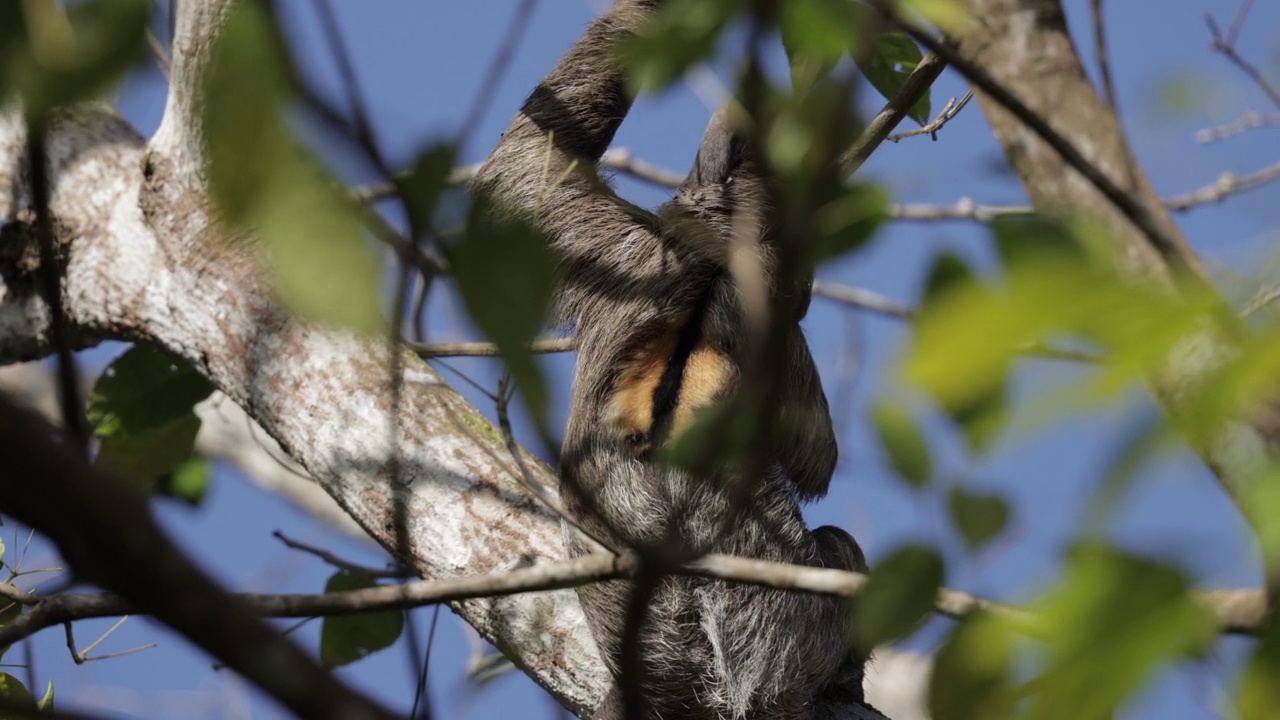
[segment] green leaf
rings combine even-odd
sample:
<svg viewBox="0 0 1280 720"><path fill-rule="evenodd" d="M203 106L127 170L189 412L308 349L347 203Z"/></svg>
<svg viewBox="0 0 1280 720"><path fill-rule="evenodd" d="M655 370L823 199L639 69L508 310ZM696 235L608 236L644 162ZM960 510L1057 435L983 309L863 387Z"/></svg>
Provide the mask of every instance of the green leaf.
<svg viewBox="0 0 1280 720"><path fill-rule="evenodd" d="M905 637L914 631L933 607L944 576L944 565L942 559L935 550L923 546L907 545L899 549L875 565L865 588L858 594L855 609L854 635L857 647L866 650Z"/></svg>
<svg viewBox="0 0 1280 720"><path fill-rule="evenodd" d="M448 257L462 298L472 319L488 338L495 343L534 416L540 418L546 402L545 384L529 345L543 327L556 282L556 263L542 234L527 224L490 209L488 197L480 196L475 199L463 242L448 248Z"/></svg>
<svg viewBox="0 0 1280 720"><path fill-rule="evenodd" d="M904 0L910 7L947 36L957 37L966 32L973 21L972 17L962 0Z"/></svg>
<svg viewBox="0 0 1280 720"><path fill-rule="evenodd" d="M54 685L52 679L48 683L46 691L42 698L37 703L39 710L43 713L53 712L54 708Z"/></svg>
<svg viewBox="0 0 1280 720"><path fill-rule="evenodd" d="M660 8L652 24L637 37L624 44L622 52L627 65L630 69L633 85L660 90L682 77L693 65L712 55L724 28L740 8L740 0L668 0Z"/></svg>
<svg viewBox="0 0 1280 720"><path fill-rule="evenodd" d="M33 119L42 118L53 109L100 98L133 66L147 57L145 32L149 25L152 5L148 0L92 0L67 5L50 2L19 2L8 0L4 5L21 6L24 22L13 29L26 29L24 36L8 35L6 46L5 71L22 94L25 112ZM13 8L0 14L0 22L14 22Z"/></svg>
<svg viewBox="0 0 1280 720"><path fill-rule="evenodd" d="M1280 684L1275 681L1280 675L1280 623L1270 622L1261 639L1257 644L1238 678L1234 702L1240 720L1274 720L1280 710Z"/></svg>
<svg viewBox="0 0 1280 720"><path fill-rule="evenodd" d="M287 146L287 135L281 127L281 114L290 93L285 50L267 12L260 3L238 3L233 5L212 48L210 60L203 78L203 126L206 144L208 179L223 220L234 226L250 222L249 214L271 181L272 170ZM229 112L228 108L239 108L243 111Z"/></svg>
<svg viewBox="0 0 1280 720"><path fill-rule="evenodd" d="M897 475L914 487L919 488L927 486L932 479L932 463L927 441L910 411L901 405L881 402L871 408L870 418L880 441L881 447Z"/></svg>
<svg viewBox="0 0 1280 720"><path fill-rule="evenodd" d="M456 163L457 149L453 144L447 143L433 144L420 152L414 164L413 171L400 185L400 192L410 219L410 225L417 233L431 227L439 202L453 168Z"/></svg>
<svg viewBox="0 0 1280 720"><path fill-rule="evenodd" d="M1048 219L1032 214L998 216L988 225L996 247L1007 269L1034 262L1048 263L1060 260L1078 267L1087 261L1080 241L1075 232L1062 222Z"/></svg>
<svg viewBox="0 0 1280 720"><path fill-rule="evenodd" d="M361 209L333 180L313 157L297 149L269 170L271 180L252 208L253 223L259 231L275 290L290 309L305 319L369 334L385 333L386 325L381 309L378 261L362 229Z"/></svg>
<svg viewBox="0 0 1280 720"><path fill-rule="evenodd" d="M965 438L970 451L977 453L987 449L999 430L1006 416L1007 394L1005 382L999 381L998 375L993 384L981 392L974 392L962 402L954 402L943 409L953 422L959 426Z"/></svg>
<svg viewBox="0 0 1280 720"><path fill-rule="evenodd" d="M153 346L141 344L132 347L111 363L97 380L90 394L86 416L97 435L105 437L121 434L139 434L190 415L194 405L207 398L213 391L213 386L187 363Z"/></svg>
<svg viewBox="0 0 1280 720"><path fill-rule="evenodd" d="M926 305L942 301L953 290L968 283L976 282L976 274L963 259L955 254L944 252L935 257L928 273L923 294L922 304Z"/></svg>
<svg viewBox="0 0 1280 720"><path fill-rule="evenodd" d="M851 53L858 67L877 91L887 100L894 97L923 58L922 53L911 38L902 32L891 31L878 34L864 53L859 47L851 47ZM929 93L927 91L907 113L922 126L930 121L931 106Z"/></svg>
<svg viewBox="0 0 1280 720"><path fill-rule="evenodd" d="M820 77L827 75L846 52L850 27L859 27L858 20L866 13L861 7L846 0L790 0L780 4L779 27L781 39L791 65L792 92L804 92Z"/></svg>
<svg viewBox="0 0 1280 720"><path fill-rule="evenodd" d="M970 550L976 550L1000 534L1007 525L1009 513L1008 507L1004 499L997 495L969 491L959 486L952 486L948 495L948 505L953 522Z"/></svg>
<svg viewBox="0 0 1280 720"><path fill-rule="evenodd" d="M1028 717L1046 720L1109 717L1164 665L1202 653L1209 648L1216 634L1212 615L1192 598L1186 578L1177 570L1145 558L1098 545L1083 545L1072 552L1064 581L1039 604L1046 655L1043 674L1034 685L1039 691L1031 701Z"/></svg>
<svg viewBox="0 0 1280 720"><path fill-rule="evenodd" d="M816 210L816 223L821 236L821 242L817 258L818 262L842 256L864 246L889 217L890 197L880 186L869 183L853 182L839 196Z"/></svg>
<svg viewBox="0 0 1280 720"><path fill-rule="evenodd" d="M397 609L365 613L325 617L322 622L320 652L321 662L330 668L348 664L392 645L399 637L403 629L403 613ZM378 586L373 577L364 573L341 569L328 580L325 589L326 593L363 589Z"/></svg>
<svg viewBox="0 0 1280 720"><path fill-rule="evenodd" d="M38 711L36 701L29 691L18 679L7 673L0 672L0 700L5 706L17 709L28 709L32 712ZM0 720L13 720L28 717L30 715L0 711Z"/></svg>
<svg viewBox="0 0 1280 720"><path fill-rule="evenodd" d="M1013 717L1019 695L1012 681L1017 637L1007 623L984 612L978 612L964 617L936 654L934 668L928 685L928 704L930 717L934 720L996 720Z"/></svg>
<svg viewBox="0 0 1280 720"><path fill-rule="evenodd" d="M194 442L200 426L200 419L188 411L186 415L162 425L151 427L136 433L116 433L103 438L94 462L105 467L122 477L132 480L141 490L150 491L155 488L160 478L175 472L190 458L194 448Z"/></svg>
<svg viewBox="0 0 1280 720"><path fill-rule="evenodd" d="M192 455L183 461L178 467L168 474L161 476L156 486L156 492L166 496L183 501L191 505L198 505L203 499L208 489L212 473L212 464L208 458Z"/></svg>

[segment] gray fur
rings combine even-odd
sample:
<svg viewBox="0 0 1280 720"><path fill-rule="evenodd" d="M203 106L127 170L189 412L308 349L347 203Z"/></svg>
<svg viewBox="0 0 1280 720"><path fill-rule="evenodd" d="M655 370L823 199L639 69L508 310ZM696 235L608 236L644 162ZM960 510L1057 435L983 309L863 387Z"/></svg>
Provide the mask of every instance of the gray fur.
<svg viewBox="0 0 1280 720"><path fill-rule="evenodd" d="M766 272L772 269L775 237L768 225L771 192L759 164L719 112L708 127L693 168L674 199L654 214L623 201L595 173L595 166L630 107L623 76L611 54L617 42L638 29L661 0L620 0L594 23L535 90L475 180L474 189L491 197L495 209L533 222L550 237L565 274L558 305L561 322L574 324L579 352L561 467L564 505L583 525L620 545L646 549L674 546L681 554L715 552L814 566L850 569L863 567L861 551L847 532L829 526L809 532L799 512L799 501L825 494L835 466L836 447L827 404L798 321L790 326L780 416L761 478L752 478L748 502L737 508L726 489L740 484L727 466L701 478L655 462L650 451L612 426L607 411L624 365L656 338L686 328L735 363L722 400L733 393L744 353L745 328L737 291L722 267L735 212L750 209L766 222L757 229ZM847 647L849 610L840 599L683 576L658 578L641 635L640 673L643 694L654 720L745 719L811 720L818 698L861 699L862 659ZM589 623L612 671L618 674L632 580L589 585L578 591ZM608 720L627 718L620 689L615 687L594 716ZM772 281L770 293L799 293L802 315L811 278L787 282ZM574 534L567 533L573 554L587 551Z"/></svg>

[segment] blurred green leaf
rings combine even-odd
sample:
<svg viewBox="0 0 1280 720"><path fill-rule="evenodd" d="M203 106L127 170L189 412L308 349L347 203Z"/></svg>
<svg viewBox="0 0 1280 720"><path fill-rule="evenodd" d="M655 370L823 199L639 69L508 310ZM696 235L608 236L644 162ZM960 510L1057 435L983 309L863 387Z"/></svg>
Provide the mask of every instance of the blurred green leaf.
<svg viewBox="0 0 1280 720"><path fill-rule="evenodd" d="M1234 704L1240 720L1274 720L1280 712L1280 682L1276 682L1280 674L1280 623L1271 622L1254 648L1237 680Z"/></svg>
<svg viewBox="0 0 1280 720"><path fill-rule="evenodd" d="M978 549L999 535L1007 525L1009 514L1009 509L1004 499L998 495L970 491L960 486L951 486L948 496L948 506L952 520L970 551Z"/></svg>
<svg viewBox="0 0 1280 720"><path fill-rule="evenodd" d="M402 612L397 609L357 614L330 616L322 619L320 650L321 662L328 668L346 665L392 645L402 633L404 620ZM365 573L341 569L329 579L325 588L326 593L337 592L375 587L377 584L373 578Z"/></svg>
<svg viewBox="0 0 1280 720"><path fill-rule="evenodd" d="M211 50L211 57L203 78L203 126L207 151L207 172L213 194L224 220L234 226L251 222L250 213L270 184L277 164L283 161L288 143L287 134L281 126L281 114L291 91L285 49L264 7L257 3L236 3L232 8Z"/></svg>
<svg viewBox="0 0 1280 720"><path fill-rule="evenodd" d="M272 169L272 180L253 207L254 225L258 228L276 291L287 305L302 318L370 334L384 334L387 325L381 310L378 260L362 229L361 210L344 190L340 189L312 157L299 151Z"/></svg>
<svg viewBox="0 0 1280 720"><path fill-rule="evenodd" d="M1216 636L1212 615L1192 599L1187 581L1181 572L1151 560L1098 545L1084 545L1072 551L1065 578L1039 605L1046 656L1043 675L1034 683L1037 692L1031 700L1028 717L1046 720L1108 717L1164 665L1206 651Z"/></svg>
<svg viewBox="0 0 1280 720"><path fill-rule="evenodd" d="M870 46L864 50L857 47L851 48L851 53L858 67L870 83L886 100L894 97L923 58L922 53L911 38L902 32L890 31L875 35ZM907 114L922 126L930 121L931 105L930 96L927 91Z"/></svg>
<svg viewBox="0 0 1280 720"><path fill-rule="evenodd" d="M942 559L934 549L908 544L900 548L875 565L865 588L859 593L855 604L854 631L856 647L866 650L905 637L914 631L933 607L944 577L944 565Z"/></svg>
<svg viewBox="0 0 1280 720"><path fill-rule="evenodd" d="M986 613L976 612L963 618L936 654L934 668L928 685L928 709L933 720L996 720L1013 717L1018 698L1013 676L1017 635L1005 622Z"/></svg>
<svg viewBox="0 0 1280 720"><path fill-rule="evenodd" d="M875 429L882 449L897 475L914 487L919 488L927 486L932 478L932 464L928 443L911 412L903 405L880 402L871 408L870 418Z"/></svg>
<svg viewBox="0 0 1280 720"><path fill-rule="evenodd" d="M973 20L971 15L962 0L900 0L948 36L957 37L961 35L966 31Z"/></svg>
<svg viewBox="0 0 1280 720"><path fill-rule="evenodd" d="M864 246L889 217L890 197L880 186L868 183L856 182L848 184L843 193L827 204L817 208L815 221L822 238L816 261L820 262L842 256Z"/></svg>
<svg viewBox="0 0 1280 720"><path fill-rule="evenodd" d="M556 264L545 237L535 229L490 207L488 198L480 196L475 199L463 241L447 249L449 261L462 298L473 321L495 343L534 416L540 418L546 402L546 388L539 368L529 346L543 326L556 282Z"/></svg>
<svg viewBox="0 0 1280 720"><path fill-rule="evenodd" d="M414 164L411 174L403 180L400 186L400 192L410 218L410 225L416 231L420 232L431 227L441 197L446 187L457 158L457 149L452 143L440 143L431 145L420 152Z"/></svg>
<svg viewBox="0 0 1280 720"><path fill-rule="evenodd" d="M198 505L203 499L208 490L212 474L212 464L208 458L192 454L182 462L171 472L160 477L155 489L162 495L186 502L190 505Z"/></svg>
<svg viewBox="0 0 1280 720"><path fill-rule="evenodd" d="M138 434L189 415L194 405L206 399L213 391L213 386L187 363L151 345L137 344L113 361L98 378L89 396L86 417L97 435L104 437L120 434Z"/></svg>
<svg viewBox="0 0 1280 720"><path fill-rule="evenodd" d="M633 84L656 90L663 89L680 78L696 63L710 56L715 49L722 31L741 6L740 0L668 0L660 8L654 21L647 30L624 45L622 52L629 68Z"/></svg>
<svg viewBox="0 0 1280 720"><path fill-rule="evenodd" d="M947 292L966 283L976 282L977 276L965 261L959 256L944 252L935 257L928 273L923 296L923 304L928 304L946 296Z"/></svg>
<svg viewBox="0 0 1280 720"><path fill-rule="evenodd" d="M865 8L847 0L790 0L779 5L779 27L782 43L790 62L793 93L805 92L819 78L829 73L846 51L850 29L860 27L860 20L865 14Z"/></svg>
<svg viewBox="0 0 1280 720"><path fill-rule="evenodd" d="M7 673L0 672L0 701L6 706L18 710L27 709L33 714L38 708L35 699L24 685L18 679ZM21 712L0 711L0 720L14 720L29 717L29 713Z"/></svg>
<svg viewBox="0 0 1280 720"><path fill-rule="evenodd" d="M23 98L23 110L37 122L54 109L101 98L129 69L147 57L145 31L149 25L152 5L148 0L91 0L67 5L51 2L20 2L8 0L6 11L0 11L0 21L7 25L11 32L0 31L1 64L0 96L10 86L16 86Z"/></svg>

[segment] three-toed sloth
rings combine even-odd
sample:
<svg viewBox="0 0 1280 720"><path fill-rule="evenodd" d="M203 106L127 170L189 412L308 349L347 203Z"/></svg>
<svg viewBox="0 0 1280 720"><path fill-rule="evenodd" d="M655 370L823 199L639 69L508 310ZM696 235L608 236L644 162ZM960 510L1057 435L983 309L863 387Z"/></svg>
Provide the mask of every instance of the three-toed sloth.
<svg viewBox="0 0 1280 720"><path fill-rule="evenodd" d="M645 24L662 0L617 0L611 10L595 21L533 92L472 185L490 199L492 209L532 223L549 237L564 274L558 298L558 317L575 328L578 356L561 462L563 502L578 523L618 547L673 550L684 558L710 552L837 569L863 568L862 554L852 537L833 526L807 530L798 503L826 494L838 454L829 410L800 325L812 278L776 278L777 241L770 181L751 144L718 112L706 130L693 167L674 198L653 214L620 199L594 170L632 104L615 46ZM646 719L810 719L823 699L860 702L864 655L849 648L849 611L842 599L681 575L660 575L651 587L634 666L621 667L629 603L636 581L620 580L581 587L578 592L589 624L616 683L593 717L618 720L628 717L617 674L636 673ZM786 297L798 311L788 320L773 438L743 479L743 463L723 462L697 475L659 460L659 450L693 422L696 411L729 402L740 387L749 337L741 293L728 266L731 239L750 232L771 299ZM589 550L576 533L567 533L571 553Z"/></svg>

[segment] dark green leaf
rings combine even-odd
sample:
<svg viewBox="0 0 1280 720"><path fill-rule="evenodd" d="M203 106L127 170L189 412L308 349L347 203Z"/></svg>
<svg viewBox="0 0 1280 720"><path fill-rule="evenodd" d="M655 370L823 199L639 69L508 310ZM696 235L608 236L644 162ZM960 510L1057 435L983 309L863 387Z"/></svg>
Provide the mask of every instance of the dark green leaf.
<svg viewBox="0 0 1280 720"><path fill-rule="evenodd" d="M99 378L90 394L86 415L96 434L105 437L120 434L138 434L191 415L193 406L208 397L213 392L213 386L186 363L153 346L139 344L128 350L109 365Z"/></svg>
<svg viewBox="0 0 1280 720"><path fill-rule="evenodd" d="M892 31L878 34L864 54L859 48L850 48L857 65L875 89L888 100L894 97L922 59L922 53L909 36L902 32ZM927 91L907 114L923 126L930 121L931 105Z"/></svg>
<svg viewBox="0 0 1280 720"><path fill-rule="evenodd" d="M446 143L431 145L421 152L414 164L413 171L401 184L400 191L409 215L411 227L417 232L421 232L430 227L440 199L456 161L456 146Z"/></svg>
<svg viewBox="0 0 1280 720"><path fill-rule="evenodd" d="M929 681L928 694L929 713L933 720L997 720L1013 717L1018 697L1013 678L1013 672L1016 636L1011 628L997 618L980 612L965 617L937 653L934 669Z"/></svg>
<svg viewBox="0 0 1280 720"><path fill-rule="evenodd" d="M944 577L944 563L935 550L923 546L907 545L899 549L875 565L865 589L858 594L855 609L854 635L857 647L868 650L882 644L895 641L912 633L932 609Z"/></svg>
<svg viewBox="0 0 1280 720"><path fill-rule="evenodd" d="M322 621L320 653L322 663L327 667L335 667L348 664L392 645L399 637L403 628L403 613L397 609L366 613L325 617ZM326 584L325 593L336 592L376 587L375 579L366 574L342 569L332 576Z"/></svg>
<svg viewBox="0 0 1280 720"><path fill-rule="evenodd" d="M188 410L186 415L162 425L150 427L140 432L121 432L110 435L102 439L95 462L136 483L139 488L148 491L154 489L159 479L176 471L190 458L194 448L194 441L200 426L200 419Z"/></svg>
<svg viewBox="0 0 1280 720"><path fill-rule="evenodd" d="M818 78L828 74L846 51L849 28L858 27L859 6L845 0L790 0L780 4L779 29L783 45L791 64L792 92L805 92Z"/></svg>
<svg viewBox="0 0 1280 720"><path fill-rule="evenodd" d="M547 400L542 375L528 346L543 327L556 281L556 264L543 235L532 227L488 209L488 200L482 196L476 199L468 221L466 235L461 243L448 249L449 260L463 300L472 319L497 346L533 414L539 418Z"/></svg>
<svg viewBox="0 0 1280 720"><path fill-rule="evenodd" d="M945 297L947 293L965 283L975 281L976 275L965 261L957 255L945 252L940 254L935 258L928 274L924 291L923 304L927 305Z"/></svg>
<svg viewBox="0 0 1280 720"><path fill-rule="evenodd" d="M1003 498L997 495L969 491L959 486L952 486L948 496L948 505L953 522L970 550L976 550L1000 534L1007 525L1009 513L1008 507Z"/></svg>
<svg viewBox="0 0 1280 720"><path fill-rule="evenodd" d="M990 229L998 251L1007 269L1032 260L1053 262L1058 259L1065 261L1084 262L1086 258L1074 233L1060 222L1045 219L1037 215L1004 215L996 217L991 223Z"/></svg>
<svg viewBox="0 0 1280 720"><path fill-rule="evenodd" d="M817 209L816 220L822 239L817 258L819 262L841 256L864 246L889 217L890 197L878 186L872 183L850 183L846 191L832 201Z"/></svg>
<svg viewBox="0 0 1280 720"><path fill-rule="evenodd" d="M1276 680L1280 675L1280 623L1270 622L1260 641L1254 649L1238 679L1238 686L1235 695L1235 707L1241 720L1274 720L1280 710L1280 684Z"/></svg>
<svg viewBox="0 0 1280 720"><path fill-rule="evenodd" d="M908 409L898 404L879 403L871 408L871 420L879 438L882 449L897 475L916 488L927 486L932 478L932 464L927 440Z"/></svg>
<svg viewBox="0 0 1280 720"><path fill-rule="evenodd" d="M29 691L18 679L7 673L0 672L0 703L17 710L28 709L32 712L38 710L36 701ZM26 713L10 712L0 712L0 720L15 720L21 717L30 717Z"/></svg>

